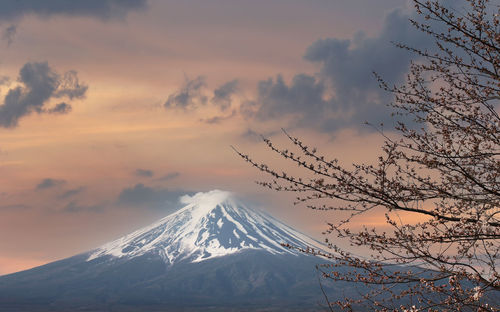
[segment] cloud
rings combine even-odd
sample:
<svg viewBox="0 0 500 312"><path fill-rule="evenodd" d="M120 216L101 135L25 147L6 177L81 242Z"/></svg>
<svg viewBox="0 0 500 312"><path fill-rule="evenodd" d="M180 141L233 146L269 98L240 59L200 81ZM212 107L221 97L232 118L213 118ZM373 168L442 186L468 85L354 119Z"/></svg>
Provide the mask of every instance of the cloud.
<svg viewBox="0 0 500 312"><path fill-rule="evenodd" d="M277 131L269 131L271 132L261 133L257 132L250 128L247 129L247 130L240 135L243 139L253 142L262 142L263 138L268 138L277 134L279 132Z"/></svg>
<svg viewBox="0 0 500 312"><path fill-rule="evenodd" d="M45 178L36 186L36 190L42 190L46 189L60 186L65 184L66 182L65 180L59 179Z"/></svg>
<svg viewBox="0 0 500 312"><path fill-rule="evenodd" d="M179 200L180 196L185 195L186 191L172 190L161 188L155 188L146 186L140 182L133 187L123 189L118 196L118 203L126 206L139 208L160 209L166 209L173 210L180 207Z"/></svg>
<svg viewBox="0 0 500 312"><path fill-rule="evenodd" d="M54 0L16 0L12 1L3 1L0 13L0 20L13 20L21 18L26 15L32 14L44 17L49 17L55 15L82 16L88 16L103 19L108 19L114 17L123 17L131 11L145 8L147 4L147 0L86 0L82 1Z"/></svg>
<svg viewBox="0 0 500 312"><path fill-rule="evenodd" d="M377 37L367 38L361 32L350 40L331 38L317 40L308 47L304 56L305 60L319 65L319 70L315 75L296 74L288 84L281 75L258 82L257 97L254 101L247 101L240 106L240 112L245 118L266 121L286 117L290 122L289 127L312 127L323 132L330 132L347 127L360 127L367 121L376 124L380 122L391 123L390 110L387 106L392 99L392 95L380 89L373 74L374 70L390 83L398 83L403 81L409 68L410 60L416 56L394 46L394 42L400 42L423 49L430 47L433 43L432 38L414 29L409 20L409 16L396 9L386 17L383 29Z"/></svg>
<svg viewBox="0 0 500 312"><path fill-rule="evenodd" d="M239 113L246 119L250 119L254 118L259 107L258 103L254 100L245 100L240 103L239 109Z"/></svg>
<svg viewBox="0 0 500 312"><path fill-rule="evenodd" d="M192 80L187 79L184 85L181 89L174 93L170 95L164 105L165 108L178 108L186 110L187 109L196 108L201 105L205 105L207 101L207 97L203 94L203 90L206 86L206 82L204 76L199 76Z"/></svg>
<svg viewBox="0 0 500 312"><path fill-rule="evenodd" d="M154 174L154 172L150 170L144 169L136 169L134 173L135 173L136 176L149 178L153 176Z"/></svg>
<svg viewBox="0 0 500 312"><path fill-rule="evenodd" d="M233 110L230 114L226 115L215 116L213 117L207 118L203 118L199 120L201 121L208 124L217 124L221 123L221 122L232 118L233 117L237 115L237 111L235 110Z"/></svg>
<svg viewBox="0 0 500 312"><path fill-rule="evenodd" d="M375 72L390 84L403 83L412 59L418 59L418 55L412 54L405 50L396 47L394 43L401 43L420 49L427 49L434 46L434 40L429 36L414 28L409 19L419 20L419 16L407 14L400 10L395 10L386 16L383 28L377 36L369 37L360 32L350 39L326 38L315 41L305 51L304 60L317 65L319 70L312 74L298 73L287 82L281 74L259 81L254 98L241 101L232 114L218 114L216 116L199 119L203 123L216 124L237 114L251 122L278 122L285 128L304 127L311 128L323 132L331 133L344 128L354 128L371 132L372 127L365 127L365 122L376 124L382 123L391 125L396 121L391 116L390 103L393 99L393 95L379 88L379 84L373 73ZM207 103L206 80L200 76L193 80L187 80L184 86L176 92L170 95L164 105L166 108L195 109ZM215 88L209 102L224 112L232 107L233 97L238 90L238 80L234 79Z"/></svg>
<svg viewBox="0 0 500 312"><path fill-rule="evenodd" d="M205 77L199 76L192 80L187 79L184 85L177 91L170 95L164 105L165 109L170 109L174 108L181 109L185 111L196 109L207 104L208 100L208 91ZM238 89L238 85L239 83L237 79L232 80L227 82L213 90L213 95L210 100L210 103L221 111L224 112L230 108L232 104L232 96ZM232 110L230 114L213 116L214 117L202 118L199 121L209 124L217 124L223 121L231 118L237 115L238 110Z"/></svg>
<svg viewBox="0 0 500 312"><path fill-rule="evenodd" d="M157 181L166 181L174 179L180 176L180 173L178 172L171 172L157 179Z"/></svg>
<svg viewBox="0 0 500 312"><path fill-rule="evenodd" d="M10 25L4 29L2 36L2 39L7 42L7 46L10 46L14 41L17 31L17 27L14 25Z"/></svg>
<svg viewBox="0 0 500 312"><path fill-rule="evenodd" d="M220 86L213 91L213 96L211 102L217 106L223 111L224 111L231 107L232 96L238 89L238 85L239 83L237 79L234 79Z"/></svg>
<svg viewBox="0 0 500 312"><path fill-rule="evenodd" d="M82 186L74 189L70 189L66 191L57 197L60 199L66 199L74 196L84 191L86 188Z"/></svg>
<svg viewBox="0 0 500 312"><path fill-rule="evenodd" d="M57 99L62 97L66 97L72 99L76 98L80 99L85 97L88 86L79 82L77 75L75 71L70 71L61 76L50 68L47 62L42 62L38 63L27 63L21 68L18 80L22 85L9 90L4 99L3 105L0 105L0 127L13 128L17 126L20 119L34 112L40 113L68 113L71 109L70 105L64 102L58 104L52 108L46 108L52 99Z"/></svg>
<svg viewBox="0 0 500 312"><path fill-rule="evenodd" d="M241 134L241 138L242 137L250 141L256 142L261 141L262 141L262 138L260 134L253 130L249 128L245 132Z"/></svg>
<svg viewBox="0 0 500 312"><path fill-rule="evenodd" d="M326 88L323 82L312 76L304 74L299 74L294 77L289 86L285 83L283 78L280 74L274 79L270 78L267 80L259 82L257 103L261 105L255 113L256 118L262 120L266 120L279 118L286 114L287 115L295 116L297 119L309 121L320 119L328 108L328 103L323 98Z"/></svg>
<svg viewBox="0 0 500 312"><path fill-rule="evenodd" d="M404 50L394 47L394 43L403 43L421 48L429 47L433 42L432 38L415 29L409 21L410 16L404 14L399 10L395 10L386 17L383 29L378 37L372 38L366 38L361 32L351 40L341 40L333 38L318 40L307 49L304 59L321 64L321 73L333 83L337 95L344 99L362 91L371 90L379 90L378 85L371 74L374 71L380 74L388 81L401 81L408 70L409 63L414 56Z"/></svg>
<svg viewBox="0 0 500 312"><path fill-rule="evenodd" d="M13 204L11 205L0 205L0 210L21 210L30 209L31 207L24 204Z"/></svg>
<svg viewBox="0 0 500 312"><path fill-rule="evenodd" d="M101 212L105 209L105 205L83 205L79 204L75 201L72 201L63 207L63 212L73 213L86 212Z"/></svg>
<svg viewBox="0 0 500 312"><path fill-rule="evenodd" d="M71 105L68 104L64 102L62 102L51 108L49 109L45 112L52 114L66 114L70 112L71 112L72 108Z"/></svg>
<svg viewBox="0 0 500 312"><path fill-rule="evenodd" d="M80 83L79 78L78 80L77 72L73 70L65 72L63 77L59 79L59 85L54 95L54 97L58 98L65 97L69 98L71 100L75 98L83 98L88 88L88 86L83 83Z"/></svg>

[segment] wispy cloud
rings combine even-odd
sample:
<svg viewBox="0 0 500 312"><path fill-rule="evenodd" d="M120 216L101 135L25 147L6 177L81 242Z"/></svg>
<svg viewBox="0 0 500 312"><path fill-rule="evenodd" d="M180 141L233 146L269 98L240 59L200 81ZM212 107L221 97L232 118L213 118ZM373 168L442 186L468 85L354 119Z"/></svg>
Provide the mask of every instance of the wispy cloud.
<svg viewBox="0 0 500 312"><path fill-rule="evenodd" d="M64 185L66 182L66 181L61 179L45 178L36 186L36 190L42 190L57 187Z"/></svg>
<svg viewBox="0 0 500 312"><path fill-rule="evenodd" d="M263 137L268 138L277 134L279 132L277 131L270 131L263 133L257 132L250 128L249 128L240 135L243 139L254 142L261 142Z"/></svg>
<svg viewBox="0 0 500 312"><path fill-rule="evenodd" d="M166 181L174 179L180 176L180 173L178 172L170 172L157 179L157 181Z"/></svg>
<svg viewBox="0 0 500 312"><path fill-rule="evenodd" d="M52 108L46 110L47 113L52 114L66 114L70 112L71 112L72 108L71 105L68 104L64 102L60 102L62 103L57 104Z"/></svg>
<svg viewBox="0 0 500 312"><path fill-rule="evenodd" d="M16 25L9 25L9 26L5 28L2 35L2 39L7 42L7 46L9 46L13 43L17 32L17 28Z"/></svg>
<svg viewBox="0 0 500 312"><path fill-rule="evenodd" d="M236 78L220 86L213 91L213 96L210 101L217 106L223 111L224 111L230 108L232 103L232 96L238 89L239 82Z"/></svg>
<svg viewBox="0 0 500 312"><path fill-rule="evenodd" d="M154 173L152 170L144 169L140 169L140 168L135 170L134 174L139 177L144 177L149 178L153 177Z"/></svg>
<svg viewBox="0 0 500 312"><path fill-rule="evenodd" d="M64 192L57 197L60 199L66 199L74 196L83 192L86 188L82 186L77 188L71 189L70 189Z"/></svg>
<svg viewBox="0 0 500 312"><path fill-rule="evenodd" d="M208 124L218 124L224 121L232 118L237 115L237 111L235 110L233 110L230 114L224 115L215 116L207 118L203 118L199 120L201 121Z"/></svg>
<svg viewBox="0 0 500 312"><path fill-rule="evenodd" d="M89 212L93 212L98 213L96 212L101 212L105 209L105 205L82 205L75 201L71 201L71 202L64 206L63 211L62 209L63 212L72 213Z"/></svg>
<svg viewBox="0 0 500 312"><path fill-rule="evenodd" d="M205 105L207 102L207 97L204 93L204 89L206 85L205 77L199 76L192 80L186 78L184 85L177 91L172 94L170 94L164 105L165 108L178 108L186 110L187 109L192 109L196 108L201 105Z"/></svg>

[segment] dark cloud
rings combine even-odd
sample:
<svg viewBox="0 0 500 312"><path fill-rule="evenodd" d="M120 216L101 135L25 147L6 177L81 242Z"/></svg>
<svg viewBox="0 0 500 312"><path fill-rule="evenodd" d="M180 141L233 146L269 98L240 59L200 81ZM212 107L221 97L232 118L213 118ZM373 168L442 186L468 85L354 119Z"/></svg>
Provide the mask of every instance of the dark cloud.
<svg viewBox="0 0 500 312"><path fill-rule="evenodd" d="M51 108L47 109L47 113L54 114L65 114L69 113L72 109L71 105L68 104L64 102L62 102Z"/></svg>
<svg viewBox="0 0 500 312"><path fill-rule="evenodd" d="M255 114L256 119L264 120L280 118L284 115L291 115L301 120L317 120L322 117L325 112L328 108L328 104L323 98L325 91L325 86L323 82L311 76L304 74L299 74L294 77L290 85L286 84L280 74L274 79L259 82L258 89L258 96L257 101L260 105Z"/></svg>
<svg viewBox="0 0 500 312"><path fill-rule="evenodd" d="M187 193L184 191L172 190L161 188L152 188L141 183L136 185L133 187L123 189L119 195L118 199L118 203L126 206L138 208L163 209L175 209L180 208L179 197Z"/></svg>
<svg viewBox="0 0 500 312"><path fill-rule="evenodd" d="M167 100L164 104L165 108L175 108L186 109L195 108L201 105L205 105L207 101L207 97L202 93L206 85L205 77L199 76L192 80L187 79L184 85L181 89L174 93L170 95Z"/></svg>
<svg viewBox="0 0 500 312"><path fill-rule="evenodd" d="M226 115L214 116L215 117L206 118L199 120L201 121L208 124L218 124L222 122L223 121L230 119L238 114L236 110L233 110L230 114Z"/></svg>
<svg viewBox="0 0 500 312"><path fill-rule="evenodd" d="M36 186L36 190L42 190L46 189L60 186L65 184L66 182L65 180L59 179L45 178Z"/></svg>
<svg viewBox="0 0 500 312"><path fill-rule="evenodd" d="M136 176L149 178L152 177L153 177L154 173L152 170L142 169L136 169L134 173L135 173Z"/></svg>
<svg viewBox="0 0 500 312"><path fill-rule="evenodd" d="M74 189L70 189L66 191L57 197L60 199L66 199L74 196L84 191L86 188L82 186Z"/></svg>
<svg viewBox="0 0 500 312"><path fill-rule="evenodd" d="M211 102L218 106L222 111L224 111L231 107L232 101L232 96L238 89L238 85L239 83L237 79L228 82L220 86L213 91L213 96Z"/></svg>
<svg viewBox="0 0 500 312"><path fill-rule="evenodd" d="M432 45L432 39L413 28L408 16L396 10L386 17L384 28L378 37L367 38L359 32L351 41L332 38L318 40L308 47L304 59L320 65L320 71L315 75L298 74L287 84L279 74L275 79L262 80L258 86L258 95L255 103L250 102L239 110L244 117L268 120L284 117L293 120L289 126L307 126L328 132L345 127L360 127L366 120L375 124L381 122L388 123L392 122L387 104L392 100L392 96L379 88L373 72L377 73L390 83L402 82L408 70L411 58L416 56L394 46L394 41L424 49Z"/></svg>
<svg viewBox="0 0 500 312"><path fill-rule="evenodd" d="M415 29L409 21L410 16L404 14L397 9L386 17L383 29L378 37L372 38L366 38L363 34L359 34L352 40L341 40L333 38L318 40L307 49L304 59L321 64L321 73L333 82L335 93L344 99L362 91L379 90L378 85L371 74L374 71L380 74L388 81L399 81L403 79L411 59L415 56L404 50L395 47L393 43L403 43L421 48L426 48L432 44L432 39Z"/></svg>
<svg viewBox="0 0 500 312"><path fill-rule="evenodd" d="M96 18L106 19L114 17L124 17L129 11L146 8L147 0L85 0L81 1L67 0L7 0L2 2L0 13L0 20L12 20L17 19L29 14L34 14L45 17L49 17L53 15L83 16L98 17Z"/></svg>
<svg viewBox="0 0 500 312"><path fill-rule="evenodd" d="M59 80L58 88L54 94L54 97L58 98L65 97L69 98L71 100L75 98L83 98L88 88L86 84L80 82L77 75L77 71L71 70L65 73Z"/></svg>
<svg viewBox="0 0 500 312"><path fill-rule="evenodd" d="M65 206L64 205L63 212L71 213L90 212L101 212L105 209L105 205L83 205L79 204L75 201L72 201Z"/></svg>
<svg viewBox="0 0 500 312"><path fill-rule="evenodd" d="M3 30L2 38L5 42L6 40L7 46L10 46L14 41L17 32L17 28L15 25L11 25L7 27Z"/></svg>
<svg viewBox="0 0 500 312"><path fill-rule="evenodd" d="M23 85L9 90L4 99L3 105L0 105L0 126L7 128L12 128L18 126L19 119L34 112L41 113L67 113L70 109L69 104L63 102L57 105L53 108L45 108L49 103L51 99L66 97L70 99L79 98L83 98L88 88L86 85L79 82L76 72L70 71L61 76L50 68L46 61L41 63L27 63L21 68L18 81Z"/></svg>
<svg viewBox="0 0 500 312"><path fill-rule="evenodd" d="M157 179L157 181L166 181L174 179L180 176L180 173L178 172L171 172Z"/></svg>
<svg viewBox="0 0 500 312"><path fill-rule="evenodd" d="M199 76L192 80L187 79L184 85L176 92L170 95L164 105L166 109L175 108L186 110L190 110L198 108L207 104L208 101L206 81L203 76ZM238 89L238 80L234 79L224 84L213 90L213 95L209 102L219 108L223 113L230 108L232 104L232 96ZM237 115L237 110L232 110L230 114L216 116L205 118L201 118L199 121L210 124L216 124L233 117Z"/></svg>

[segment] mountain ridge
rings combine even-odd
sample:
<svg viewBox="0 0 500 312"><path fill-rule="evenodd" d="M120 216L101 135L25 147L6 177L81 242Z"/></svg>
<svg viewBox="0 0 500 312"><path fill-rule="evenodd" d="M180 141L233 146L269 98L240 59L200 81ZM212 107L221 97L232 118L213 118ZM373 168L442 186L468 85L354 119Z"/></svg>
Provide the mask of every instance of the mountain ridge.
<svg viewBox="0 0 500 312"><path fill-rule="evenodd" d="M284 247L279 243L288 243L302 247L323 248L321 244L264 213L248 208L228 192L215 190L181 198L186 207L154 223L93 250L28 270L0 277L0 311L227 311L315 311L324 301L319 284L318 273L315 268L316 264L332 262ZM339 286L323 285L327 291L338 294L352 291Z"/></svg>

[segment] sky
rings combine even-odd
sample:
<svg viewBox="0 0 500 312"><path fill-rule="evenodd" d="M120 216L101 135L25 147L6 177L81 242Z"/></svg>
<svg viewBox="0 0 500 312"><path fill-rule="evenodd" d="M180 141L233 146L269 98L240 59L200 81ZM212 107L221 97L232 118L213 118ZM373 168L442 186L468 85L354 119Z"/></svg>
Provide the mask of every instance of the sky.
<svg viewBox="0 0 500 312"><path fill-rule="evenodd" d="M327 221L340 219L340 215L314 212L293 204L294 194L279 194L262 188L254 182L266 178L240 158L231 147L285 170L296 170L270 153L260 138L261 134L284 147L288 143L281 128L317 147L320 152L349 164L373 159L378 155L382 137L364 122L390 124L389 95L379 89L373 70L394 84L403 81L412 56L394 47L391 42L402 42L421 47L429 45L428 38L412 29L408 20L414 13L406 0L351 1L329 0L91 0L86 1L54 0L0 0L0 256L0 274L15 272L84 252L150 223L178 209L178 197L184 194L215 189L227 190L320 241ZM363 224L378 224L380 217L373 215L358 221Z"/></svg>

